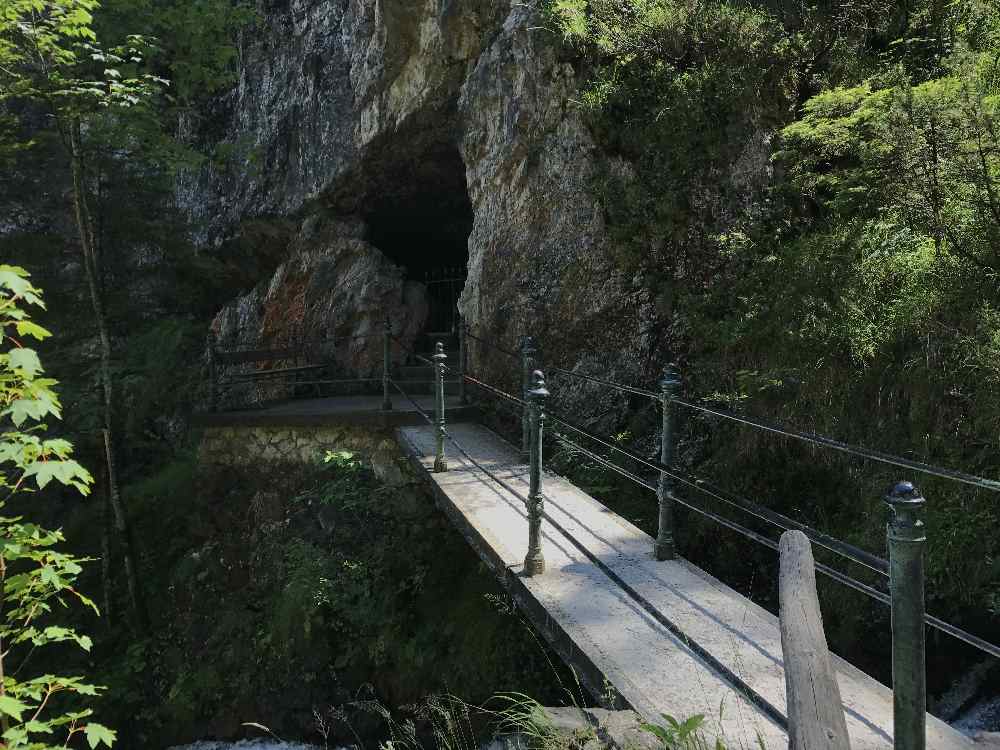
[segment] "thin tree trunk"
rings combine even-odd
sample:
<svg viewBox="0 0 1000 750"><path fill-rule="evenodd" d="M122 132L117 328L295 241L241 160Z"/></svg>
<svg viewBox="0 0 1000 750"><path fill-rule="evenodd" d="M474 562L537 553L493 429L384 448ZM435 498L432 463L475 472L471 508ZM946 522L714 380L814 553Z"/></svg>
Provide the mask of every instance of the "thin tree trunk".
<svg viewBox="0 0 1000 750"><path fill-rule="evenodd" d="M104 438L109 490L108 497L113 512L116 530L121 539L129 594L136 621L142 629L149 623L140 593L135 562L134 549L126 515L121 499L115 465L113 430L114 416L113 385L111 370L111 341L99 281L99 268L92 220L87 200L79 120L73 120L68 129L73 188L74 210L81 243L85 273L100 340L100 367L104 405Z"/></svg>
<svg viewBox="0 0 1000 750"><path fill-rule="evenodd" d="M122 543L125 572L130 601L139 627L145 630L149 623L148 616L141 593L135 561L133 540L118 490L111 430L104 429L105 448L109 479L109 489L108 496L113 513L116 530Z"/></svg>
<svg viewBox="0 0 1000 750"><path fill-rule="evenodd" d="M102 576L103 602L103 619L107 629L112 629L114 625L115 614L113 600L113 589L111 551L111 507L110 492L106 492L102 503L101 520Z"/></svg>

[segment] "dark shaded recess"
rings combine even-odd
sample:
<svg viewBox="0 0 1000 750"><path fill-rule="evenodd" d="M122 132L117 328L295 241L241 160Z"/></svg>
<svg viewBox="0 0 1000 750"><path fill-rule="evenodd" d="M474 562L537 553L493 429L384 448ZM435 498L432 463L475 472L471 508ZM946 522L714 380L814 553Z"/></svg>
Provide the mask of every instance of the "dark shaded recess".
<svg viewBox="0 0 1000 750"><path fill-rule="evenodd" d="M472 230L473 214L465 179L465 167L457 150L450 146L394 166L384 173L362 213L368 229L368 241L380 249L392 260L405 268L410 278L422 281L426 273L432 273L441 269L457 267L464 269L468 260L468 238Z"/></svg>
<svg viewBox="0 0 1000 750"><path fill-rule="evenodd" d="M465 166L456 148L447 146L427 150L419 156L385 165L360 212L365 220L368 241L405 269L409 279L427 283L430 302L429 330L441 331L452 329L456 320L456 303L463 286L468 262L468 240L473 224L473 212L465 177Z"/></svg>

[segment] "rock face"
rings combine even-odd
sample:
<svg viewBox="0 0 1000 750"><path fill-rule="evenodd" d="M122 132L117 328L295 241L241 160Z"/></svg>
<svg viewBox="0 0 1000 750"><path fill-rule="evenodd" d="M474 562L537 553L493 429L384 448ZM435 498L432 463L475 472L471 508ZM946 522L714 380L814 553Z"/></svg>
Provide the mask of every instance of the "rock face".
<svg viewBox="0 0 1000 750"><path fill-rule="evenodd" d="M323 361L334 361L349 374L366 377L382 370L384 320L388 319L401 344L393 343L393 355L399 360L403 355L402 346L411 346L428 313L424 286L404 279L403 271L362 238L357 224L329 221L313 214L304 221L289 245L289 257L278 267L271 278L224 307L215 320L212 329L221 348L260 344L273 347L296 341L306 341L324 347Z"/></svg>
<svg viewBox="0 0 1000 750"><path fill-rule="evenodd" d="M215 123L224 123L224 139L244 156L225 169L211 167L179 184L179 201L199 224L202 241L220 253L251 240L249 227L321 214L344 233L339 245L334 228L326 236L330 262L375 240L392 223L405 238L408 222L431 221L471 206L471 234L468 238L468 278L459 307L472 327L509 348L530 331L541 341L549 362L571 368L602 348L616 353L600 364L614 367L622 378L637 374L651 324L651 305L609 261L602 211L591 186L597 170L609 168L572 102L580 80L572 65L560 59L553 36L532 6L517 0L271 0L262 7L263 26L245 46L238 86L219 106ZM216 324L225 331L227 315L253 319L281 275L317 261L298 249L300 238L271 239L268 251L278 258L291 257L268 287L235 304ZM347 276L337 276L341 295L327 298L326 321L369 320L373 311L351 308L390 294L347 294ZM514 368L493 354L472 347L472 362L502 381ZM434 250L379 247L400 264L427 263L420 253ZM399 282L391 289L394 297L419 295Z"/></svg>

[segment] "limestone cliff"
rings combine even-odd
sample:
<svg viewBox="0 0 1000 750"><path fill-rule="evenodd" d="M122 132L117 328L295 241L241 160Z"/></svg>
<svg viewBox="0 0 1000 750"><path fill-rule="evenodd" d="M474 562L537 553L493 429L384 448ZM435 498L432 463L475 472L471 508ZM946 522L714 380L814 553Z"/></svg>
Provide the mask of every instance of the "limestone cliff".
<svg viewBox="0 0 1000 750"><path fill-rule="evenodd" d="M557 40L530 4L506 0L296 0L261 5L262 26L245 38L239 84L219 106L226 139L246 157L223 170L213 168L186 178L180 186L180 201L203 228L201 240L221 251L248 239L248 228L278 217L301 223L311 216L336 217L349 242L379 246L378 235L393 223L404 241L391 260L407 265L406 221L442 221L471 208L471 232L467 240L467 281L459 305L470 325L511 348L525 332L537 335L552 362L572 366L605 347L616 353L608 364L635 373L640 363L621 361L621 351L642 352L651 314L648 303L606 259L602 211L592 189L595 170L607 166L572 101L581 75L559 55ZM283 265L273 280L262 279L262 289L234 307L266 337L262 295L277 299L288 269ZM294 227L269 239L269 251L281 258L301 253L301 233ZM339 297L327 313L340 321L358 317L347 308L358 303L360 295ZM473 358L494 370L502 364L474 350ZM404 310L402 285L396 285L396 310ZM327 234L328 247L343 241Z"/></svg>

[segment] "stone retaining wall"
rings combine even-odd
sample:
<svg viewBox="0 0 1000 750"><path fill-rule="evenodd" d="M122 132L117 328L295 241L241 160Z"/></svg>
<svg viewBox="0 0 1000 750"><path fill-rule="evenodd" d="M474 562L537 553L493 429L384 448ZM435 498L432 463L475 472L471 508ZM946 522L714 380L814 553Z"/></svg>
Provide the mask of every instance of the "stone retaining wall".
<svg viewBox="0 0 1000 750"><path fill-rule="evenodd" d="M240 466L265 462L282 462L312 464L322 462L327 451L350 451L362 454L371 460L376 473L382 481L392 484L403 480L405 462L391 431L383 428L367 426L346 425L342 426L308 426L294 427L238 426L214 427L205 429L200 446L201 463Z"/></svg>

